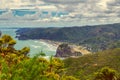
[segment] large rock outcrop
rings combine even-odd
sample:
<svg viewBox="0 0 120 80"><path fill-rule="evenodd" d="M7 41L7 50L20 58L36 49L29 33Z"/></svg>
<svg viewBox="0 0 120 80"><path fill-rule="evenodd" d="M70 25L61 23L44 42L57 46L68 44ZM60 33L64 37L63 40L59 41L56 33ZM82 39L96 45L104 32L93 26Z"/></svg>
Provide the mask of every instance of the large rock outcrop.
<svg viewBox="0 0 120 80"><path fill-rule="evenodd" d="M79 47L74 45L70 45L63 43L64 44L60 44L57 49L56 52L55 58L56 57L74 57L81 56L85 54L89 54L90 52L81 48L80 49L80 45Z"/></svg>

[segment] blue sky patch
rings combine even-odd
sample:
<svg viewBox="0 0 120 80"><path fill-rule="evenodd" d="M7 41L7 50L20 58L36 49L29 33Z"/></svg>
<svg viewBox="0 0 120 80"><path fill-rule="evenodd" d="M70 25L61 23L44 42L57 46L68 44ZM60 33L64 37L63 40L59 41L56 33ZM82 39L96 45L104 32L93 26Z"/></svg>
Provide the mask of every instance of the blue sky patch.
<svg viewBox="0 0 120 80"><path fill-rule="evenodd" d="M19 16L23 16L28 14L31 15L36 13L36 11L26 10L13 10L13 15L16 16L16 15Z"/></svg>
<svg viewBox="0 0 120 80"><path fill-rule="evenodd" d="M4 10L0 10L0 15L1 15L6 12L8 11Z"/></svg>

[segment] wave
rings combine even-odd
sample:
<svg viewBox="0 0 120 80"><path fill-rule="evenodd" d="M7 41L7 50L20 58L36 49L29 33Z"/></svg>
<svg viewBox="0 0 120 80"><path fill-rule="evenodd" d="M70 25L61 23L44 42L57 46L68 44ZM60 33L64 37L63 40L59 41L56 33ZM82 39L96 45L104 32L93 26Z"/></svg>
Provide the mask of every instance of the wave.
<svg viewBox="0 0 120 80"><path fill-rule="evenodd" d="M41 46L31 45L31 47L37 48L41 48Z"/></svg>
<svg viewBox="0 0 120 80"><path fill-rule="evenodd" d="M39 43L39 41L37 40L33 41L36 43Z"/></svg>
<svg viewBox="0 0 120 80"><path fill-rule="evenodd" d="M56 48L53 44L43 40L17 40L19 39L15 38L16 34L15 31L18 29L1 29L0 27L0 31L4 34L8 34L12 36L17 42L17 45L16 43L15 48L19 50L20 49L24 47L25 46L31 47L30 48L30 53L28 53L32 56L34 56L34 54L36 54L40 52L41 51L46 52L44 53L48 56L49 55L54 55L56 50Z"/></svg>

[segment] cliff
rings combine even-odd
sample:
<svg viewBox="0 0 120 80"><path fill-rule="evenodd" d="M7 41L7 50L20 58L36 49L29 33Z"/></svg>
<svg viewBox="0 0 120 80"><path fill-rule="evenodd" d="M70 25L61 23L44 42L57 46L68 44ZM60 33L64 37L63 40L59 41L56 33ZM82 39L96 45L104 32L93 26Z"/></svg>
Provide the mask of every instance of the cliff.
<svg viewBox="0 0 120 80"><path fill-rule="evenodd" d="M85 49L82 48L82 47L74 45L70 45L63 43L64 44L60 44L57 49L56 52L55 58L56 57L76 57L81 56L86 54L90 54L90 52Z"/></svg>

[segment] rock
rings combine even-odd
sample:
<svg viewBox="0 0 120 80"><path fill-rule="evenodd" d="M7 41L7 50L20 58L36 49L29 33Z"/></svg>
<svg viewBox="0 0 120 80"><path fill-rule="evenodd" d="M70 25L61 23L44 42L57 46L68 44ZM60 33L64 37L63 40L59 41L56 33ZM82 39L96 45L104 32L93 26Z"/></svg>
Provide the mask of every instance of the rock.
<svg viewBox="0 0 120 80"><path fill-rule="evenodd" d="M56 52L55 58L56 57L72 57L75 56L73 57L77 56L75 57L80 56L83 54L81 52L74 49L75 47L72 46L64 43L62 44L60 44L57 49Z"/></svg>

